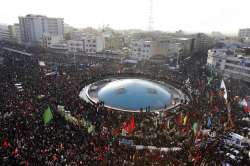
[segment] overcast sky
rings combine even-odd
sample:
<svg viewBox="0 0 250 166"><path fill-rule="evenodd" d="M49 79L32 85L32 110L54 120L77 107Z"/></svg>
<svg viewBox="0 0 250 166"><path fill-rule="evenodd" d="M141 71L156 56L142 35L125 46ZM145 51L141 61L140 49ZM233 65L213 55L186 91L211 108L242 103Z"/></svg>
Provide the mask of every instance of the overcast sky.
<svg viewBox="0 0 250 166"><path fill-rule="evenodd" d="M77 28L90 26L96 28L109 24L111 28L120 29L129 29L133 28L146 30L148 29L149 7L149 0L1 0L0 11L0 23L10 24L18 22L18 16L24 16L27 14L37 14L46 15L50 17L60 17L64 18L65 22ZM188 32L203 32L220 31L224 33L237 33L239 28L243 28L250 27L250 0L153 0L153 18L154 22L153 26L154 30L172 31L176 31L181 29Z"/></svg>

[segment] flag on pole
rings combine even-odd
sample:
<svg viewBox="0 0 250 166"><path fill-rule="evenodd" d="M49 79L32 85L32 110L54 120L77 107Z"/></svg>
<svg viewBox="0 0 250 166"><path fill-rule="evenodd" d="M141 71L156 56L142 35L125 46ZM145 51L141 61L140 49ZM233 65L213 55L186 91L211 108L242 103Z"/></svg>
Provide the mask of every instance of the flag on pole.
<svg viewBox="0 0 250 166"><path fill-rule="evenodd" d="M185 84L189 85L190 84L190 80L188 76L187 80L185 80Z"/></svg>
<svg viewBox="0 0 250 166"><path fill-rule="evenodd" d="M211 83L213 79L213 77L208 77L208 81L207 84L210 89L211 87Z"/></svg>
<svg viewBox="0 0 250 166"><path fill-rule="evenodd" d="M183 126L186 126L188 117L187 113L183 119Z"/></svg>
<svg viewBox="0 0 250 166"><path fill-rule="evenodd" d="M173 125L173 123L171 119L168 119L167 122L167 127L168 129L172 129Z"/></svg>
<svg viewBox="0 0 250 166"><path fill-rule="evenodd" d="M134 113L132 113L132 116L130 121L128 122L126 122L126 123L123 128L123 129L127 131L128 133L129 134L133 132L135 128L134 115Z"/></svg>
<svg viewBox="0 0 250 166"><path fill-rule="evenodd" d="M222 79L220 88L221 90L221 94L227 101L227 92L224 80L223 81Z"/></svg>
<svg viewBox="0 0 250 166"><path fill-rule="evenodd" d="M244 112L249 113L250 111L250 107L248 103L245 98L242 100L242 104Z"/></svg>
<svg viewBox="0 0 250 166"><path fill-rule="evenodd" d="M132 114L131 127L133 131L135 127L134 114L133 112Z"/></svg>
<svg viewBox="0 0 250 166"><path fill-rule="evenodd" d="M210 128L212 127L212 123L211 118L212 117L208 116L207 121L207 128L211 129Z"/></svg>
<svg viewBox="0 0 250 166"><path fill-rule="evenodd" d="M198 130L198 124L199 123L195 122L192 127L192 129L195 136Z"/></svg>
<svg viewBox="0 0 250 166"><path fill-rule="evenodd" d="M2 141L2 148L7 149L9 146L10 148L10 144L9 141L7 137L4 137Z"/></svg>
<svg viewBox="0 0 250 166"><path fill-rule="evenodd" d="M42 117L45 124L49 123L53 118L53 115L51 110L49 106L44 112L43 115L43 117Z"/></svg>
<svg viewBox="0 0 250 166"><path fill-rule="evenodd" d="M180 128L181 127L183 123L182 120L183 122L182 116L182 112L180 112L177 117L177 124Z"/></svg>
<svg viewBox="0 0 250 166"><path fill-rule="evenodd" d="M133 112L132 115L129 127L128 133L132 133L134 131L135 127L134 114Z"/></svg>

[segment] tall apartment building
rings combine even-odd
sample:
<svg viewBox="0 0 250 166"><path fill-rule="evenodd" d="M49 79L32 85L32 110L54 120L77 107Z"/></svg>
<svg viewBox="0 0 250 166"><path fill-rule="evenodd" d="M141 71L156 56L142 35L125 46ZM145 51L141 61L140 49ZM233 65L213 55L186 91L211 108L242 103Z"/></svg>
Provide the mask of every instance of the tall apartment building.
<svg viewBox="0 0 250 166"><path fill-rule="evenodd" d="M33 15L29 14L31 15L27 15L24 17L19 17L19 22L21 35L21 39L23 43L28 44L32 44L30 45L37 44L43 44L43 36L45 33L47 37L49 35L56 36L62 36L63 38L64 30L64 22L63 18L50 18L45 16L37 15Z"/></svg>

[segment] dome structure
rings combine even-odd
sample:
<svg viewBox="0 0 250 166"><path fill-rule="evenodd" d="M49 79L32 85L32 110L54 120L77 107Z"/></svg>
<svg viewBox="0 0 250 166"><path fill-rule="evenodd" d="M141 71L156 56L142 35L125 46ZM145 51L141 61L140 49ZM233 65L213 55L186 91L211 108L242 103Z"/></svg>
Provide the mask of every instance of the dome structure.
<svg viewBox="0 0 250 166"><path fill-rule="evenodd" d="M140 110L138 109L149 107L153 109L159 109L164 107L164 106L169 104L171 100L171 95L167 90L167 89L158 84L146 80L136 79L120 79L122 80L117 80L109 83L107 84L98 91L98 99L102 101L104 101L105 105L111 106L111 107L124 109L129 110Z"/></svg>
<svg viewBox="0 0 250 166"><path fill-rule="evenodd" d="M150 111L160 111L164 109L168 109L173 107L180 102L183 98L183 93L174 87L170 85L149 80L145 79L129 78L113 78L111 79L107 79L99 81L89 85L83 89L80 93L80 97L87 101L92 103L96 103L100 101L103 101L106 107L116 110L133 112L137 112L143 109L150 108Z"/></svg>

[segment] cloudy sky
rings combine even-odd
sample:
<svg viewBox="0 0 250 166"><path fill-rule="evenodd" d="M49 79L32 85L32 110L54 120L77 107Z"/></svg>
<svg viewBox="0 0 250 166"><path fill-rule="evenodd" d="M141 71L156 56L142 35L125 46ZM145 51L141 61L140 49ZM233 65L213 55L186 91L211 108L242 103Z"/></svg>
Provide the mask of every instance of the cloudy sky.
<svg viewBox="0 0 250 166"><path fill-rule="evenodd" d="M149 12L150 0L1 0L0 11L0 23L10 24L18 22L18 16L24 16L27 14L37 14L46 15L52 17L60 17L64 18L65 22L78 28L91 26L97 28L103 25L110 25L110 27L117 29L129 29L133 28L147 30L148 28ZM153 18L154 22L153 26L154 30L172 31L180 30L181 29L188 32L203 32L220 31L226 33L237 33L239 28L243 28L250 27L250 12L249 8L250 4L250 0L153 0Z"/></svg>

